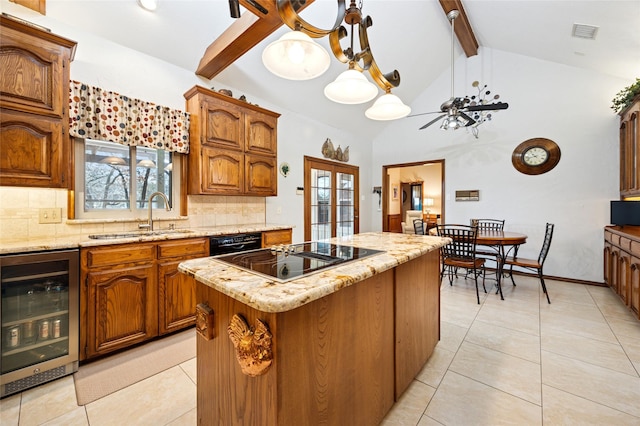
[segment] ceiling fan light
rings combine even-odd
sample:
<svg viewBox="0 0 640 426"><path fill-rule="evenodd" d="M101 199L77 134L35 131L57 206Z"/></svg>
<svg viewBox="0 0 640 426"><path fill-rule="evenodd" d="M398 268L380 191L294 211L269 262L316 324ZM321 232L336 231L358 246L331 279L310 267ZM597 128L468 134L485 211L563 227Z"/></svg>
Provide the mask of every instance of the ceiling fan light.
<svg viewBox="0 0 640 426"><path fill-rule="evenodd" d="M100 163L115 166L123 166L127 165L127 163L123 158L115 156L104 157L106 158L100 160Z"/></svg>
<svg viewBox="0 0 640 426"><path fill-rule="evenodd" d="M268 45L263 52L262 57L263 63L268 70L274 74L280 77L291 80L307 80L315 78L321 75L329 68L330 62L330 58L328 53L322 46L315 42L306 34L300 31L290 31Z"/></svg>
<svg viewBox="0 0 640 426"><path fill-rule="evenodd" d="M335 102L345 104L359 104L367 102L371 100L377 95L378 91L377 86L367 80L365 76L361 72L354 69L348 69L340 74L334 81L325 87L324 93L327 98Z"/></svg>
<svg viewBox="0 0 640 426"><path fill-rule="evenodd" d="M365 112L366 117L373 120L393 120L403 118L407 116L411 112L411 108L403 103L398 97L390 93L386 93L378 98L370 108L368 108Z"/></svg>
<svg viewBox="0 0 640 426"><path fill-rule="evenodd" d="M139 6L146 10L151 11L155 11L157 8L157 0L137 0Z"/></svg>

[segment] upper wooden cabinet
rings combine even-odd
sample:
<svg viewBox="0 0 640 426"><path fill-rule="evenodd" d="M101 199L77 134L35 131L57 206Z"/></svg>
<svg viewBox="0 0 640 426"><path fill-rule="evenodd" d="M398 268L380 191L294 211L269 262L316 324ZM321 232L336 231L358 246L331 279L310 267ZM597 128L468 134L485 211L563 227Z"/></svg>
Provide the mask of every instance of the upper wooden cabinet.
<svg viewBox="0 0 640 426"><path fill-rule="evenodd" d="M277 196L277 121L279 114L196 85L185 94L187 111L191 114L188 190L190 194Z"/></svg>
<svg viewBox="0 0 640 426"><path fill-rule="evenodd" d="M0 119L0 149L3 153L0 162L0 185L65 188L70 184L71 149L68 134L69 63L73 58L76 42L60 37L40 27L2 15L0 21L0 105L2 112Z"/></svg>
<svg viewBox="0 0 640 426"><path fill-rule="evenodd" d="M622 198L626 198L640 196L640 96L638 96L633 104L620 113L621 118L620 135L620 194Z"/></svg>

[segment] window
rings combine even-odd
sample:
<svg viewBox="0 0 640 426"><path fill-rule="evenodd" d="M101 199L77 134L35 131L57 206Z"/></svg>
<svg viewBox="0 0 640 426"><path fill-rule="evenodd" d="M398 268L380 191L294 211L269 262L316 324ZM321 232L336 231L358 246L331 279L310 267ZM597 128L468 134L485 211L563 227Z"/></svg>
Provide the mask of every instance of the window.
<svg viewBox="0 0 640 426"><path fill-rule="evenodd" d="M90 139L76 139L76 218L120 218L124 217L137 218L143 216L141 210L147 211L149 196L155 192L162 192L167 196L173 209L168 216L164 209L162 197L153 198L153 207L158 209L157 217L178 217L180 209L177 203L179 199L179 155L164 150L138 146L127 146L115 143Z"/></svg>

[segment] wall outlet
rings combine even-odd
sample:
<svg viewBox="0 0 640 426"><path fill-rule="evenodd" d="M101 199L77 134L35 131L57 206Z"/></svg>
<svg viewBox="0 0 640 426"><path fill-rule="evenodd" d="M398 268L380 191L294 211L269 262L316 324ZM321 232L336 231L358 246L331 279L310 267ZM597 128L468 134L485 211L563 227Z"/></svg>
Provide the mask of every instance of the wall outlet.
<svg viewBox="0 0 640 426"><path fill-rule="evenodd" d="M54 223L62 223L62 208L40 208L39 211L39 224Z"/></svg>

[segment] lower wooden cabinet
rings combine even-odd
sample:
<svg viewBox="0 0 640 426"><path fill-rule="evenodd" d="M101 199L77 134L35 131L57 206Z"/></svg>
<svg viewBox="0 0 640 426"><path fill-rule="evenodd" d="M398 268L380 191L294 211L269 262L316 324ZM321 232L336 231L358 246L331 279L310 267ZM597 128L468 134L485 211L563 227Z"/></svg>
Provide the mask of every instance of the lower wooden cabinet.
<svg viewBox="0 0 640 426"><path fill-rule="evenodd" d="M292 244L292 229L286 229L267 231L262 231L262 247L267 248L275 245L284 244Z"/></svg>
<svg viewBox="0 0 640 426"><path fill-rule="evenodd" d="M617 293L625 305L640 319L640 227L629 226L623 227L605 227L604 256L604 282Z"/></svg>
<svg viewBox="0 0 640 426"><path fill-rule="evenodd" d="M80 348L80 360L103 355L195 324L195 282L192 278L178 272L178 264L184 260L208 255L208 238L199 238L151 243L136 243L81 249Z"/></svg>

